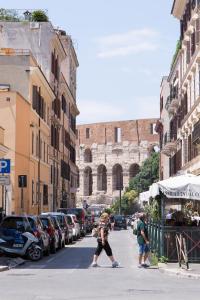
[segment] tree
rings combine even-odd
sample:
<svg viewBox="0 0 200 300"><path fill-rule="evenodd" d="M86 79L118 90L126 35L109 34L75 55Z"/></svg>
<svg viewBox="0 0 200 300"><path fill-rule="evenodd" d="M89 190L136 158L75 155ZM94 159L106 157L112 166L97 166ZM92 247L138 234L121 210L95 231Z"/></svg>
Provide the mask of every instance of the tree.
<svg viewBox="0 0 200 300"><path fill-rule="evenodd" d="M20 21L20 17L18 15L17 11L12 9L8 10L10 9L6 9L0 8L0 21L8 21L13 22Z"/></svg>
<svg viewBox="0 0 200 300"><path fill-rule="evenodd" d="M44 11L42 10L37 10L33 12L32 15L32 21L37 22L48 22L48 17Z"/></svg>
<svg viewBox="0 0 200 300"><path fill-rule="evenodd" d="M121 212L124 214L130 214L134 213L137 203L137 199L138 193L136 191L132 190L125 192L121 199ZM112 209L115 213L119 213L120 201L119 197L115 202L112 207Z"/></svg>
<svg viewBox="0 0 200 300"><path fill-rule="evenodd" d="M158 181L159 175L159 153L153 152L150 157L145 160L141 168L140 167L140 172L132 179L131 180L130 179L128 191L134 190L140 193L148 190L150 185L151 185L155 182Z"/></svg>

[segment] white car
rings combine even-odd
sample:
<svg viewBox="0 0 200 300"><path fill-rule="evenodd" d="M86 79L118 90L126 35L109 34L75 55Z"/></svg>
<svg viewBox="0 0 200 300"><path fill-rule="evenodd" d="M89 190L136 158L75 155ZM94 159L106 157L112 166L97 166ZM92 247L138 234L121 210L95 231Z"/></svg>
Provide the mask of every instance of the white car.
<svg viewBox="0 0 200 300"><path fill-rule="evenodd" d="M73 240L76 240L80 238L81 234L80 225L77 219L76 215L72 214L67 214L68 222L69 224L72 228Z"/></svg>

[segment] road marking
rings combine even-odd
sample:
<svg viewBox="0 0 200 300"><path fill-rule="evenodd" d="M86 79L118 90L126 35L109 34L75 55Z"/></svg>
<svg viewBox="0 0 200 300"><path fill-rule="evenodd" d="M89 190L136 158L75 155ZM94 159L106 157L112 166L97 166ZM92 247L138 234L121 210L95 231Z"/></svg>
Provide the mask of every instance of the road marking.
<svg viewBox="0 0 200 300"><path fill-rule="evenodd" d="M53 257L49 259L48 258L47 263L49 263L55 259L55 257Z"/></svg>

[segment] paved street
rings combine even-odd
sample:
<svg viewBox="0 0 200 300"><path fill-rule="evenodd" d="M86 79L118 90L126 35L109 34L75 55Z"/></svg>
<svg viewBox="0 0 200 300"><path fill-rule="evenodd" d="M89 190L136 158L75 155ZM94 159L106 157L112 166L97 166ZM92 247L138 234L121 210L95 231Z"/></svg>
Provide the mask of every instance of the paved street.
<svg viewBox="0 0 200 300"><path fill-rule="evenodd" d="M20 268L0 273L0 299L3 300L60 300L103 299L107 300L128 299L161 299L178 299L185 300L189 298L198 299L200 292L200 288L196 280L188 279L181 279L175 276L162 275L159 270L151 269L138 269L136 258L136 245L130 231L116 231L111 233L110 238L111 243L116 256L120 263L120 268L112 269L104 253L99 260L100 268L92 268L89 267L96 243L95 239L91 237L87 237L72 246L67 247L56 254L49 257L45 257L39 263L28 263Z"/></svg>

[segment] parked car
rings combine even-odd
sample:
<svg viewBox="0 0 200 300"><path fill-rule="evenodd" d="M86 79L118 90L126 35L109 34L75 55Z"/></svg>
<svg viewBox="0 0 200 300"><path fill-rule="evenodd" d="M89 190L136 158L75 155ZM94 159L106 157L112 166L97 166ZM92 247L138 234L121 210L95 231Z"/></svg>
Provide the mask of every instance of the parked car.
<svg viewBox="0 0 200 300"><path fill-rule="evenodd" d="M76 215L78 221L80 225L81 235L84 236L86 235L86 219L85 221L86 211L82 208L61 208L56 211L61 212L62 212L66 214L72 214Z"/></svg>
<svg viewBox="0 0 200 300"><path fill-rule="evenodd" d="M50 217L51 218L54 225L55 229L58 233L59 239L59 244L58 248L60 249L64 247L65 245L65 230L62 228L61 227L59 223L58 217L52 213L46 212L48 213L42 213L42 215L46 215Z"/></svg>
<svg viewBox="0 0 200 300"><path fill-rule="evenodd" d="M124 216L120 215L115 215L114 218L115 222L114 223L114 229L120 229L124 228L122 229L127 229L127 227L126 218Z"/></svg>
<svg viewBox="0 0 200 300"><path fill-rule="evenodd" d="M40 215L39 217L42 222L43 225L45 229L49 235L50 239L50 249L51 253L55 253L59 246L59 235L58 230L55 229L54 224L50 216L46 215Z"/></svg>
<svg viewBox="0 0 200 300"><path fill-rule="evenodd" d="M38 238L39 244L42 249L44 253L44 254L49 255L50 253L50 237L46 230L45 230L41 220L40 220L38 216L27 216L29 222L33 231L33 234Z"/></svg>
<svg viewBox="0 0 200 300"><path fill-rule="evenodd" d="M62 230L63 232L64 230L65 238L65 244L68 244L73 242L73 237L72 228L69 226L67 218L65 214L60 212L48 212L47 214L51 216L52 216L56 217Z"/></svg>
<svg viewBox="0 0 200 300"><path fill-rule="evenodd" d="M34 261L41 259L42 255L42 248L38 244L38 238L34 236L33 231L29 222L26 216L6 216L0 225L0 251L8 255L25 256Z"/></svg>
<svg viewBox="0 0 200 300"><path fill-rule="evenodd" d="M70 225L72 229L73 236L73 240L75 240L79 239L81 235L80 226L80 225L76 217L76 215L72 214L68 214L67 216L66 214L68 221L68 222Z"/></svg>

